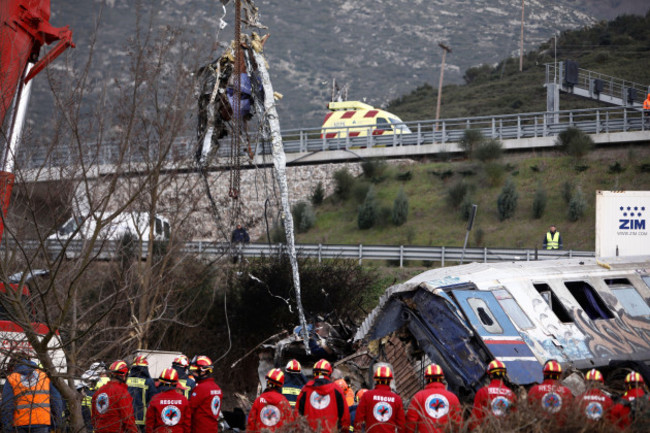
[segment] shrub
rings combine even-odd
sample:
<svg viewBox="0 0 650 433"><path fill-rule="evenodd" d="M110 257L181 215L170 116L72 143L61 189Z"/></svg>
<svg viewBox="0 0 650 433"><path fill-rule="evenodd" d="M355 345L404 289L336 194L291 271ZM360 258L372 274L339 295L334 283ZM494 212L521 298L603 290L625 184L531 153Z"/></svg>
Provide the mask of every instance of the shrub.
<svg viewBox="0 0 650 433"><path fill-rule="evenodd" d="M396 179L402 181L410 181L412 178L412 172L409 170L405 172L400 172L396 175Z"/></svg>
<svg viewBox="0 0 650 433"><path fill-rule="evenodd" d="M370 160L365 160L361 163L361 167L363 172L363 176L367 179L375 181L381 181L382 176L386 168L386 164L384 161L376 159L368 159Z"/></svg>
<svg viewBox="0 0 650 433"><path fill-rule="evenodd" d="M463 201L460 206L460 210L461 216L464 221L468 221L471 215L473 200L468 193L463 200Z"/></svg>
<svg viewBox="0 0 650 433"><path fill-rule="evenodd" d="M464 150L467 157L471 157L479 144L484 141L484 137L480 130L472 129L468 129L464 131L463 136L460 141L460 147Z"/></svg>
<svg viewBox="0 0 650 433"><path fill-rule="evenodd" d="M297 232L302 233L306 232L315 225L315 215L312 206L308 202L304 201L300 201L292 207L292 214L294 222L294 227Z"/></svg>
<svg viewBox="0 0 650 433"><path fill-rule="evenodd" d="M270 231L270 241L273 243L286 243L286 234L283 223L279 221L275 221Z"/></svg>
<svg viewBox="0 0 650 433"><path fill-rule="evenodd" d="M347 200L350 196L351 191L354 184L355 180L351 173L345 168L336 171L333 175L334 180L335 184L335 193L339 198L343 200Z"/></svg>
<svg viewBox="0 0 650 433"><path fill-rule="evenodd" d="M547 195L545 190L541 183L538 186L534 197L532 209L533 218L538 219L542 217L544 213L547 202Z"/></svg>
<svg viewBox="0 0 650 433"><path fill-rule="evenodd" d="M516 190L516 187L512 179L509 178L506 182L503 188L501 193L498 198L497 204L497 208L500 221L503 221L510 218L514 215L517 206L518 198L518 194Z"/></svg>
<svg viewBox="0 0 650 433"><path fill-rule="evenodd" d="M370 183L364 180L357 180L352 187L352 194L351 192L352 197L356 203L362 203L365 199L368 192L371 187Z"/></svg>
<svg viewBox="0 0 650 433"><path fill-rule="evenodd" d="M408 199L403 189L400 189L394 201L393 209L392 214L392 221L394 225L399 226L403 225L407 221L408 217L409 203Z"/></svg>
<svg viewBox="0 0 650 433"><path fill-rule="evenodd" d="M489 162L485 164L484 168L486 179L487 184L490 186L496 186L500 185L503 181L505 174L505 169L503 165L496 162Z"/></svg>
<svg viewBox="0 0 650 433"><path fill-rule="evenodd" d="M615 163L609 166L608 173L611 174L617 174L622 173L625 171L625 167L624 167L619 163L621 162L616 161Z"/></svg>
<svg viewBox="0 0 650 433"><path fill-rule="evenodd" d="M569 204L568 209L568 216L569 220L574 222L579 220L584 214L586 210L587 206L587 202L581 188L577 187L575 192Z"/></svg>
<svg viewBox="0 0 650 433"><path fill-rule="evenodd" d="M377 205L374 190L371 186L367 194L363 204L359 207L358 216L358 227L363 230L373 227L376 222L377 216Z"/></svg>
<svg viewBox="0 0 650 433"><path fill-rule="evenodd" d="M569 180L562 183L561 191L562 197L567 206L570 202L572 198L573 194L574 186L572 181Z"/></svg>
<svg viewBox="0 0 650 433"><path fill-rule="evenodd" d="M474 157L480 161L484 162L497 160L502 156L503 146L502 142L496 139L489 139L483 141L478 144L474 152Z"/></svg>
<svg viewBox="0 0 650 433"><path fill-rule="evenodd" d="M584 157L594 147L594 143L590 136L579 129L574 127L569 127L558 135L556 142L556 145L565 153L578 159Z"/></svg>
<svg viewBox="0 0 650 433"><path fill-rule="evenodd" d="M324 201L325 193L323 185L321 181L320 180L314 189L314 190L311 197L311 201L314 206L319 206Z"/></svg>
<svg viewBox="0 0 650 433"><path fill-rule="evenodd" d="M463 201L465 197L469 191L469 185L463 181L459 181L449 187L447 194L447 200L449 205L454 208L458 208Z"/></svg>

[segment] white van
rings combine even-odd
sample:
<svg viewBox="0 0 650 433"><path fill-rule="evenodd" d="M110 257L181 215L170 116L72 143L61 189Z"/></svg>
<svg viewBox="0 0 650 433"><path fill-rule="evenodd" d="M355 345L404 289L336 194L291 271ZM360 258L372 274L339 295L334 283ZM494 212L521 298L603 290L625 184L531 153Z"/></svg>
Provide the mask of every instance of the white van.
<svg viewBox="0 0 650 433"><path fill-rule="evenodd" d="M153 237L149 239L150 214L146 212L126 212L118 215L99 230L97 247L102 249L96 253L98 259L111 259L119 244L127 234L140 241L164 241L170 238L170 223L165 217L158 215L154 216ZM98 224L103 222L100 216L91 215L87 217L73 216L67 221L53 234L47 238L51 245L66 246L66 258L78 257L83 246L83 241L93 237Z"/></svg>

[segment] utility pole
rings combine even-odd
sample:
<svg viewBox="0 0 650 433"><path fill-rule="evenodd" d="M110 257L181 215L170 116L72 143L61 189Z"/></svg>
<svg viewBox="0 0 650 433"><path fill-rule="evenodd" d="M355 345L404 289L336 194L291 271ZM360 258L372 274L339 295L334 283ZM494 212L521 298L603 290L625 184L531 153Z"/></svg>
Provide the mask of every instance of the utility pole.
<svg viewBox="0 0 650 433"><path fill-rule="evenodd" d="M522 0L521 24L521 28L520 47L520 54L519 71L522 72L523 70L523 62L524 40L524 4L525 0Z"/></svg>
<svg viewBox="0 0 650 433"><path fill-rule="evenodd" d="M447 52L453 51L447 46L442 43L439 43L439 46L443 49L443 53L441 67L437 98L436 115L435 120L439 120L441 101L441 94L442 90L443 80L445 65L445 61ZM437 130L437 123L436 128Z"/></svg>

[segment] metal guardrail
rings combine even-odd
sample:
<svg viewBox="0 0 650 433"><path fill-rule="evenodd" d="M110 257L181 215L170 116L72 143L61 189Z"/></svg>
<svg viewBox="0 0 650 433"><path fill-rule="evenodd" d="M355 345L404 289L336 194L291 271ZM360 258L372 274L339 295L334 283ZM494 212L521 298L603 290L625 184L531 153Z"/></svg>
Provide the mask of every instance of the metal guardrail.
<svg viewBox="0 0 650 433"><path fill-rule="evenodd" d="M320 261L327 259L343 259L358 260L360 265L365 260L383 260L399 262L400 268L408 261L421 261L440 262L442 267L448 262L460 262L463 252L463 247L433 246L378 245L306 244L296 244L296 250L298 257L311 258ZM593 251L494 248L466 248L464 255L464 262L481 262L526 261L581 257L589 258L596 256ZM210 259L225 255L235 254L236 250L228 243L194 241L184 243L180 249L180 253L191 254ZM53 258L64 252L69 259L79 257L84 250L85 245L83 240L71 240L65 247L57 240L49 240L44 243L44 250ZM279 256L287 253L285 244L250 243L242 247L241 254L246 257ZM95 245L90 256L100 260L107 260L115 257L121 241L106 241ZM19 247L27 251L35 251L42 246L38 241L21 241ZM18 246L14 240L3 243L5 248L12 249ZM143 251L147 251L148 242L144 241L141 246Z"/></svg>
<svg viewBox="0 0 650 433"><path fill-rule="evenodd" d="M411 133L372 135L361 137L351 137L345 132L343 138L327 138L327 130L320 127L283 130L282 137L286 153L304 153L379 147L417 146L432 144L443 145L460 142L466 129L478 129L487 137L502 140L531 138L555 136L569 127L576 127L590 134L650 130L650 124L644 121L642 109L629 107L609 107L603 108L572 110L563 110L556 112L537 112L507 115L485 116L405 122ZM98 145L89 142L82 156L87 164L105 165L116 163L120 154L126 152L128 157L124 164L137 164L156 160L158 150L149 147L145 149L136 147L122 149L119 143L107 142ZM21 168L58 167L74 165L79 161L78 151L75 146L62 146L52 149L21 147L17 160ZM165 158L169 163L193 164L196 141L195 137L179 137L174 141ZM226 158L230 155L230 141L223 138L215 156ZM254 150L256 155L270 154L270 143L262 143ZM365 125L358 125L354 128L359 128Z"/></svg>

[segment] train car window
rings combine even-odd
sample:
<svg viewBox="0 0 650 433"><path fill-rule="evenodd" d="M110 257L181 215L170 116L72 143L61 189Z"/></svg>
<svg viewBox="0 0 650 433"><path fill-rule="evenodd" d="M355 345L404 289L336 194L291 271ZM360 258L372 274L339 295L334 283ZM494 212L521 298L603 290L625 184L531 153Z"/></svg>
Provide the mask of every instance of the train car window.
<svg viewBox="0 0 650 433"><path fill-rule="evenodd" d="M533 283L534 286L538 292L547 303L552 310L561 322L565 323L569 323L573 322L573 319L569 313L551 289L549 285L545 283Z"/></svg>
<svg viewBox="0 0 650 433"><path fill-rule="evenodd" d="M376 120L376 129L379 130L392 130L392 127L387 119L378 117Z"/></svg>
<svg viewBox="0 0 650 433"><path fill-rule="evenodd" d="M492 334L502 334L503 330L491 311L488 306L483 299L477 298L468 298L467 301L469 305L472 309L475 314L479 319L486 331Z"/></svg>
<svg viewBox="0 0 650 433"><path fill-rule="evenodd" d="M500 289L492 292L499 303L506 313L515 323L522 330L530 329L534 327L531 321L512 296L506 289Z"/></svg>
<svg viewBox="0 0 650 433"><path fill-rule="evenodd" d="M636 317L641 316L650 316L650 308L647 303L629 281L630 280L624 279L606 279L605 282L619 302L623 307L624 310L628 315Z"/></svg>
<svg viewBox="0 0 650 433"><path fill-rule="evenodd" d="M613 315L600 296L589 283L582 281L576 281L572 282L564 282L564 284L591 320L605 320L613 318Z"/></svg>

